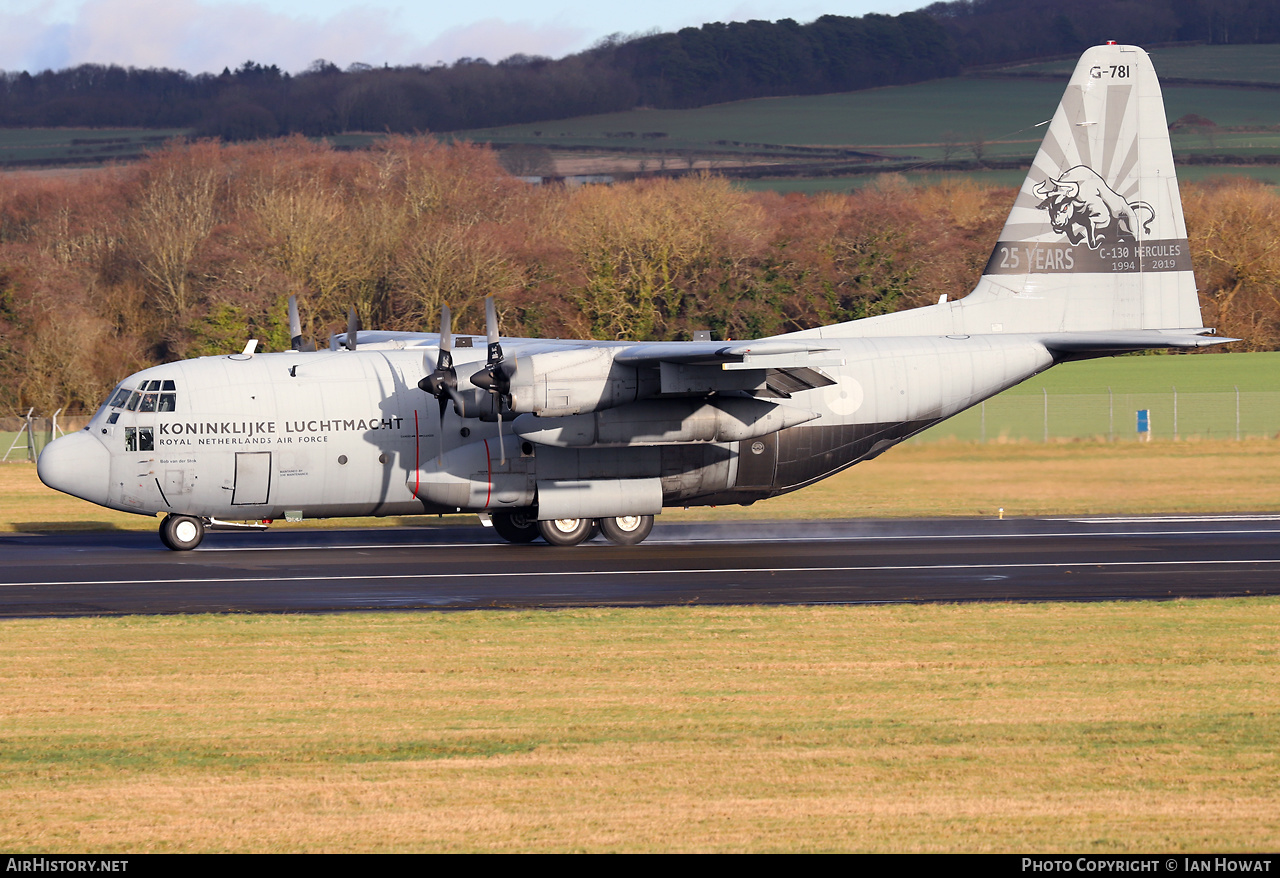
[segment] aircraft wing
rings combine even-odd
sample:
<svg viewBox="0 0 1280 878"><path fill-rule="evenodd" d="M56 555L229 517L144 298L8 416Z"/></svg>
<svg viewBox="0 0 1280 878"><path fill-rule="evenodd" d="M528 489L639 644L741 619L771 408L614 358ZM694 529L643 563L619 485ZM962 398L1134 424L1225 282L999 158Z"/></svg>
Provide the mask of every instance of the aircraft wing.
<svg viewBox="0 0 1280 878"><path fill-rule="evenodd" d="M616 355L615 361L626 366L655 365L660 362L705 365L715 365L756 361L763 363L767 360L780 362L785 359L821 360L832 365L839 361L835 351L811 342L792 340L751 340L738 342L649 342L630 345Z"/></svg>

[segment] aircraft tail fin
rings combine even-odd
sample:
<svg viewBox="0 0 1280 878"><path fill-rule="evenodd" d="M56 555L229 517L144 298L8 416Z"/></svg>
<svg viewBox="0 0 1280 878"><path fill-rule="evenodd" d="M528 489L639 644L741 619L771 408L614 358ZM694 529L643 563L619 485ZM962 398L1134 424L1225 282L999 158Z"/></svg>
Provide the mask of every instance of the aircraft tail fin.
<svg viewBox="0 0 1280 878"><path fill-rule="evenodd" d="M1160 86L1148 55L1138 47L1109 44L1088 49L1079 61L977 287L965 299L826 328L820 335L841 336L1019 333L1065 333L1168 330L1201 331L1202 322Z"/></svg>

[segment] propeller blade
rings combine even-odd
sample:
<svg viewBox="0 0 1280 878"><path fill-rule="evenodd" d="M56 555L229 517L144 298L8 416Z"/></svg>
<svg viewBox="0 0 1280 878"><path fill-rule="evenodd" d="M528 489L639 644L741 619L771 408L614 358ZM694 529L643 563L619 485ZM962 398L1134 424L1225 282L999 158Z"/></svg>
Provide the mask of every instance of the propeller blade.
<svg viewBox="0 0 1280 878"><path fill-rule="evenodd" d="M345 341L345 346L351 351L357 350L358 338L359 320L355 308L353 307L349 310L347 330Z"/></svg>
<svg viewBox="0 0 1280 878"><path fill-rule="evenodd" d="M498 437L500 448L500 465L506 466L505 445L503 435L503 421L501 413L501 406L497 406L497 425Z"/></svg>
<svg viewBox="0 0 1280 878"><path fill-rule="evenodd" d="M443 303L441 307L441 326L439 347L442 353L449 352L451 361L452 342L451 321L451 312L447 303Z"/></svg>
<svg viewBox="0 0 1280 878"><path fill-rule="evenodd" d="M485 300L486 324L486 328L487 340L489 344L495 344L498 340L498 325L495 302L492 296L487 296Z"/></svg>
<svg viewBox="0 0 1280 878"><path fill-rule="evenodd" d="M499 329L495 303L492 295L485 298L486 325L487 345L488 345L487 362L490 368L503 361L503 352L499 340Z"/></svg>
<svg viewBox="0 0 1280 878"><path fill-rule="evenodd" d="M291 339L290 344L291 349L296 351L301 349L303 340L296 296L291 294L288 298L288 316Z"/></svg>
<svg viewBox="0 0 1280 878"><path fill-rule="evenodd" d="M315 342L303 338L296 296L291 294L288 298L288 314L290 333L290 349L294 351L307 352L313 352L317 349Z"/></svg>

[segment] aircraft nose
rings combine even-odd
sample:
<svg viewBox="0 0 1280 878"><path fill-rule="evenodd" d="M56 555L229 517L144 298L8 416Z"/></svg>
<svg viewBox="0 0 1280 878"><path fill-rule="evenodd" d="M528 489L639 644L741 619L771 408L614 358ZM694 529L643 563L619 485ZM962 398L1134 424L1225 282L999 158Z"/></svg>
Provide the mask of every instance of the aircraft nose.
<svg viewBox="0 0 1280 878"><path fill-rule="evenodd" d="M88 432L81 431L60 437L46 446L38 458L37 467L38 476L45 485L55 490L101 505L106 505L109 477L109 450Z"/></svg>

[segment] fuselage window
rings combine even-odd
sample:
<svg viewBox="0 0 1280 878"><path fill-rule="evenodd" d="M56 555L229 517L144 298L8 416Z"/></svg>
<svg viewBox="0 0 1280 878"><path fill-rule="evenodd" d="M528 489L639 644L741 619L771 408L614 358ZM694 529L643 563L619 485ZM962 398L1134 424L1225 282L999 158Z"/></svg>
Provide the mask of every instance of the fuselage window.
<svg viewBox="0 0 1280 878"><path fill-rule="evenodd" d="M119 412L112 412L108 418L107 423L110 425L114 425L118 421L120 414Z"/></svg>
<svg viewBox="0 0 1280 878"><path fill-rule="evenodd" d="M138 433L138 451L154 451L154 435L153 428L139 428Z"/></svg>
<svg viewBox="0 0 1280 878"><path fill-rule="evenodd" d="M130 452L137 451L137 430L133 427L125 427L125 450Z"/></svg>

